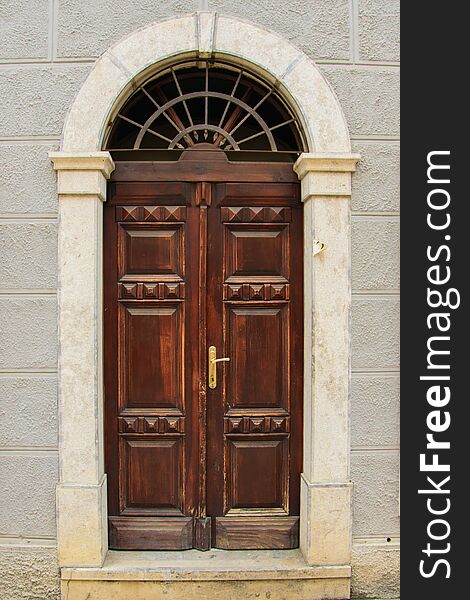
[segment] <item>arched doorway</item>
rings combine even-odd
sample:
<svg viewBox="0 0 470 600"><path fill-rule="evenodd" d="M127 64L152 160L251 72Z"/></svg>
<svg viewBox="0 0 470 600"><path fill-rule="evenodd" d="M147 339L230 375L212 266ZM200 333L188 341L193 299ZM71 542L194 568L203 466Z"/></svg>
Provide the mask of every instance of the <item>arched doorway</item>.
<svg viewBox="0 0 470 600"><path fill-rule="evenodd" d="M59 214L59 322L60 326L59 397L60 428L59 443L60 481L57 488L58 551L64 579L73 587L73 580L89 577L100 582L113 577L108 560L108 535L107 476L104 464L103 407L103 370L102 227L103 204L108 198L107 182L116 165L104 148L114 118L129 97L155 71L186 60L216 60L245 68L274 87L300 124L306 146L292 168L300 181L303 218L303 325L304 349L303 396L303 454L300 484L300 550L308 570L306 582L316 588L320 597L346 597L349 589L351 541L351 484L349 477L350 261L350 214L351 174L359 157L352 154L345 119L338 100L314 63L286 40L254 25L215 13L201 13L151 24L113 46L97 61L70 108L64 127L60 151L49 155L58 174ZM317 255L318 241L326 242L327 250Z"/></svg>
<svg viewBox="0 0 470 600"><path fill-rule="evenodd" d="M115 116L106 145L117 165L108 184L110 189L104 211L104 268L105 440L110 547L114 549L284 549L298 547L302 450L303 303L302 212L300 185L291 166L303 148L303 137L296 119L273 87L248 71L224 62L199 60L173 64L140 85Z"/></svg>

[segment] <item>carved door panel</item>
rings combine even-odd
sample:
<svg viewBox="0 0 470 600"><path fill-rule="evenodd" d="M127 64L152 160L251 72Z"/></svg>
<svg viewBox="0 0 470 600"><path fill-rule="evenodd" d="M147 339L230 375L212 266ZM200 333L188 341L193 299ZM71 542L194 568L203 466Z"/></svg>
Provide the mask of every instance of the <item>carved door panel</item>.
<svg viewBox="0 0 470 600"><path fill-rule="evenodd" d="M302 436L301 431L302 391L302 222L297 183L203 183L194 164L183 171L183 181L175 182L137 181L134 165L127 168L126 175L111 184L110 199L104 210L105 439L110 547L120 549L292 548L297 547ZM230 362L216 363L217 386L208 387L208 346L215 346L218 357L230 357ZM276 178L285 169L278 166Z"/></svg>
<svg viewBox="0 0 470 600"><path fill-rule="evenodd" d="M110 205L105 207L105 367L106 422L106 456L109 492L110 548L138 548L183 549L193 547L195 517L199 517L199 417L197 413L199 377L198 349L194 347L194 336L198 329L198 272L199 268L198 211L191 203L192 187L186 183L160 183L149 187L145 184L118 185L114 188Z"/></svg>
<svg viewBox="0 0 470 600"><path fill-rule="evenodd" d="M208 391L207 404L208 414L208 510L213 522L213 546L229 549L260 548L290 548L298 546L299 482L301 451L302 301L302 221L297 186L292 184L234 183L216 185L215 202L209 216L208 291L209 301L208 338L220 355L231 359L217 366L217 387Z"/></svg>

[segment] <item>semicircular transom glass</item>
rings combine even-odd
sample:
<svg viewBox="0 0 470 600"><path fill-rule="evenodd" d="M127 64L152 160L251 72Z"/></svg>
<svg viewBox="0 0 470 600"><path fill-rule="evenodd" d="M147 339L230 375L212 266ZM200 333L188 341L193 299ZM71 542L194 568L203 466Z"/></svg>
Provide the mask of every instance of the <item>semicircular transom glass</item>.
<svg viewBox="0 0 470 600"><path fill-rule="evenodd" d="M274 86L270 85L243 69L215 62L195 61L174 66L165 70L139 86L117 114L112 124L107 146L109 150L185 150L195 147L213 148L227 151L302 152L305 146L297 119Z"/></svg>

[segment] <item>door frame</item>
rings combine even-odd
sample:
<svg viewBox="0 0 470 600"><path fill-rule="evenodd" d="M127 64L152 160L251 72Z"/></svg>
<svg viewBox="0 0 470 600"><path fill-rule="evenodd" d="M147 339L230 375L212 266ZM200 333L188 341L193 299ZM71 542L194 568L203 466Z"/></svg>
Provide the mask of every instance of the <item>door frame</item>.
<svg viewBox="0 0 470 600"><path fill-rule="evenodd" d="M108 183L108 199L104 209L104 262L105 466L107 473L109 545L114 549L152 549L152 545L205 550L213 548L233 548L235 542L244 545L252 542L251 536L242 540L250 519L259 519L259 528L267 528L262 544L278 544L280 548L298 547L300 511L300 481L302 448L303 308L302 277L303 243L302 204L300 200L300 185L290 162L230 162L222 151L216 153L193 149L187 151L176 161L118 161ZM196 369L185 369L185 406L174 435L179 434L186 450L183 470L193 475L183 485L186 510L177 515L122 511L120 483L125 479L119 442L145 440L155 442L154 431L145 430L145 411L124 415L115 403L119 395L116 385L119 329L119 307L137 307L156 300L119 293L116 285L120 278L118 241L120 228L153 227L152 223L141 224L143 216L140 212L129 214L129 206L158 205L162 204L185 205L184 213L166 223L166 227L184 227L184 262L192 263L180 272L185 291L180 315L183 320L192 323L187 331L184 355ZM220 382L215 391L207 388L207 352L209 344L214 344L222 354L231 354L223 341L228 308L247 310L259 307L284 310L283 328L291 350L287 355L295 356L298 366L291 365L287 368L285 381L289 391L283 396L287 419L279 429L273 431L270 421L252 433L251 415L244 418L241 430L235 427L227 412L224 382L229 373L219 369ZM235 450L236 442L255 442L250 432L265 442L282 441L289 449L282 459L287 486L282 515L280 506L271 511L266 507L255 515L227 513L222 508L227 500L221 470L214 478L214 465L209 455L215 445L219 446L219 457L229 462L227 452ZM273 298L231 298L226 295L223 272L225 230L253 228L284 231L290 241L281 251L289 266L284 274L290 291ZM222 217L223 205L244 206L243 196L246 192L250 206L289 205L281 219L265 215L262 223L250 221L245 214L233 222L229 213ZM221 430L214 420L214 398L222 396L218 417L225 425ZM205 240L212 249L202 261L197 240ZM212 292L220 305L215 311L209 299ZM225 532L221 544L215 544L218 529ZM188 529L188 518L194 518L193 537ZM139 519L149 517L146 533ZM158 516L166 534L158 533ZM127 417L132 420L124 427L119 426ZM190 333L197 325L200 337ZM215 271L222 280L214 284ZM193 506L194 514L187 513L188 506ZM137 428L133 422L137 416L140 424ZM266 416L275 408L266 407ZM145 275L139 275L139 281L145 281Z"/></svg>
<svg viewBox="0 0 470 600"><path fill-rule="evenodd" d="M102 567L107 551L106 477L103 456L102 269L102 204L106 199L106 182L115 166L109 153L101 150L111 119L136 85L158 67L170 64L175 58L216 57L250 69L277 86L301 122L309 150L301 155L293 167L301 182L301 198L304 203L304 442L301 492L300 546L307 565L351 565L351 485L349 475L350 300L351 296L350 251L350 219L351 175L360 156L352 153L345 118L337 98L313 61L283 38L249 23L208 11L154 23L130 35L106 52L95 64L69 110L64 128L60 152L49 153L54 168L58 173L59 221L58 259L59 263L59 482L57 488L58 555L60 567Z"/></svg>

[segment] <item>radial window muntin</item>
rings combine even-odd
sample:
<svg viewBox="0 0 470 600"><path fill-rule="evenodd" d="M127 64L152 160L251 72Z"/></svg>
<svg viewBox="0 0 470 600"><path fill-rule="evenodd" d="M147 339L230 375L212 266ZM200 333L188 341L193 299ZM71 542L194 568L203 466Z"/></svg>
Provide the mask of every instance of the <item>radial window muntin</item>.
<svg viewBox="0 0 470 600"><path fill-rule="evenodd" d="M265 82L246 69L214 61L190 61L167 68L140 85L117 113L112 123L107 145L108 150L174 150L181 151L204 144L205 149L220 149L226 151L301 152L306 148L298 121L274 85Z"/></svg>

